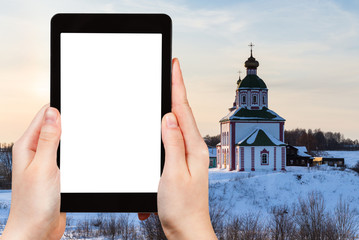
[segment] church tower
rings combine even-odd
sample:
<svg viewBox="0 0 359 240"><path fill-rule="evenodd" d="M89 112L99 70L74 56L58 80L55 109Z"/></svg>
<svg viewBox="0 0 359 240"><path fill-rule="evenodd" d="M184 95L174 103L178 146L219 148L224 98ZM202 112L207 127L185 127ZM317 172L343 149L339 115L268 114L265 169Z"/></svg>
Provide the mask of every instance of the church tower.
<svg viewBox="0 0 359 240"><path fill-rule="evenodd" d="M268 89L266 84L257 74L257 70L259 63L253 56L253 44L250 43L250 56L245 62L246 72L246 76L243 80L239 77L237 84L235 100L232 107L229 109L230 113L220 120L221 138L221 143L217 145L217 167L231 170L237 170L241 171L272 168L275 172L278 169L285 170L285 160L284 125L285 120L273 111L268 108Z"/></svg>
<svg viewBox="0 0 359 240"><path fill-rule="evenodd" d="M245 63L246 71L247 74L245 78L237 84L236 105L237 108L244 107L253 110L263 109L263 107L268 108L268 91L267 87L265 83L262 79L258 77L257 73L257 69L260 63L253 57L252 48L254 46L251 42L251 55Z"/></svg>

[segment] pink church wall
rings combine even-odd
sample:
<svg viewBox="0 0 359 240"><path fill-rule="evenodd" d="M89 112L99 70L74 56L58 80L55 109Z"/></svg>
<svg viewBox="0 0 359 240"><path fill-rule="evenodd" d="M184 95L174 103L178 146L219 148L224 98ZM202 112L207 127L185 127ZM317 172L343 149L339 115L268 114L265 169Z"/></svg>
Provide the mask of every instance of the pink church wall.
<svg viewBox="0 0 359 240"><path fill-rule="evenodd" d="M278 169L285 170L286 155L286 151L285 147L267 146L250 147L250 146L246 147L242 147L236 146L238 152L237 157L238 161L236 161L238 167L234 170L241 171L249 171L272 170L276 171ZM264 152L268 153L268 164L261 164L261 153L265 153ZM284 161L284 167L282 166ZM283 154L284 151L284 156ZM279 160L278 158L279 155Z"/></svg>

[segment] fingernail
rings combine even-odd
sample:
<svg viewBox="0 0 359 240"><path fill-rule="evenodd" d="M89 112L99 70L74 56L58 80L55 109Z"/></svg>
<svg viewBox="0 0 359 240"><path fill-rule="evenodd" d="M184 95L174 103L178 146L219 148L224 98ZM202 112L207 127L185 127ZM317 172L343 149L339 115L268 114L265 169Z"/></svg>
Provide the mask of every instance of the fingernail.
<svg viewBox="0 0 359 240"><path fill-rule="evenodd" d="M178 65L179 69L181 69L179 60L178 59L177 57L176 60L176 61Z"/></svg>
<svg viewBox="0 0 359 240"><path fill-rule="evenodd" d="M57 117L57 111L54 109L50 107L46 110L45 115L45 122L51 124L52 124L56 123Z"/></svg>
<svg viewBox="0 0 359 240"><path fill-rule="evenodd" d="M175 116L173 114L169 114L167 115L166 116L166 123L168 128L177 128L178 126L177 120Z"/></svg>

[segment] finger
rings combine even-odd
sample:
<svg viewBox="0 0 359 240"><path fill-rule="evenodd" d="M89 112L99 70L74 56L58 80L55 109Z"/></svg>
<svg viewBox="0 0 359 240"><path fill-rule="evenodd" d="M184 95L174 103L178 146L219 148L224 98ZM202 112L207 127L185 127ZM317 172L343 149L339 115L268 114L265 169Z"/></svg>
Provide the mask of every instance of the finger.
<svg viewBox="0 0 359 240"><path fill-rule="evenodd" d="M150 217L150 213L138 213L138 216L139 220L143 221L149 218Z"/></svg>
<svg viewBox="0 0 359 240"><path fill-rule="evenodd" d="M191 169L191 165L195 165L198 163L201 167L205 164L197 162L203 159L201 156L205 155L206 150L208 153L208 150L201 136L197 126L191 109L188 102L184 83L178 60L179 59L173 59L172 82L172 111L177 117L179 124L181 130L183 135L185 144L186 154L189 158L187 159L189 168ZM194 154L194 157L189 157Z"/></svg>
<svg viewBox="0 0 359 240"><path fill-rule="evenodd" d="M27 129L21 137L16 142L13 148L14 159L13 164L16 169L22 168L22 169L26 168L33 158L37 147L38 140L41 129L44 114L45 110L50 106L47 104L41 108L32 121Z"/></svg>
<svg viewBox="0 0 359 240"><path fill-rule="evenodd" d="M50 107L45 112L43 121L40 133L38 142L35 156L33 161L45 166L49 164L56 167L57 150L60 138L61 132L60 119L60 115L57 109Z"/></svg>
<svg viewBox="0 0 359 240"><path fill-rule="evenodd" d="M188 167L186 161L185 151L184 140L175 115L172 113L167 113L162 120L162 138L165 150L165 163L163 173L163 175L176 176L181 175L188 174Z"/></svg>

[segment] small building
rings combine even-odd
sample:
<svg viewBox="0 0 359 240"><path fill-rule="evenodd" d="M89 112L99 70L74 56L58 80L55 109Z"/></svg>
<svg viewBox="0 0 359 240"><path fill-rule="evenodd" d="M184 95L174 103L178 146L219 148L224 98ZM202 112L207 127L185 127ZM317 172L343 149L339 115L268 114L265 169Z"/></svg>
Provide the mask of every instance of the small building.
<svg viewBox="0 0 359 240"><path fill-rule="evenodd" d="M293 146L288 144L286 147L286 151L287 155L286 157L287 161L287 166L309 166L313 166L313 157L310 155L309 155L305 146Z"/></svg>
<svg viewBox="0 0 359 240"><path fill-rule="evenodd" d="M209 168L216 168L217 166L217 155L216 151L217 151L215 147L208 147L209 155Z"/></svg>
<svg viewBox="0 0 359 240"><path fill-rule="evenodd" d="M345 162L344 158L340 158L322 157L315 157L313 161L314 165L319 166L319 165L323 165L327 164L328 166L339 167L343 167L345 166Z"/></svg>

